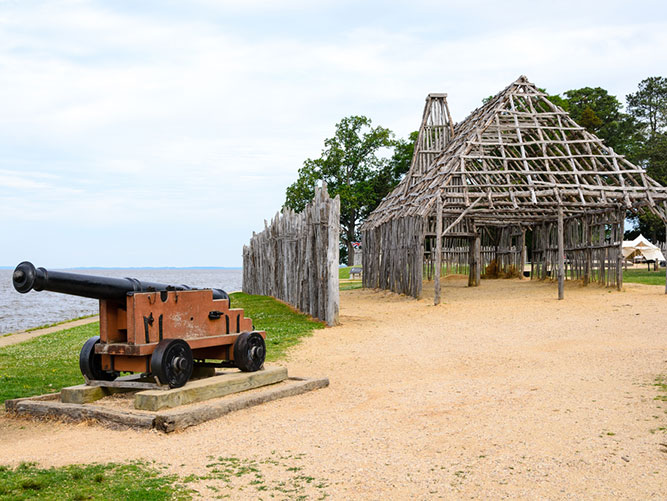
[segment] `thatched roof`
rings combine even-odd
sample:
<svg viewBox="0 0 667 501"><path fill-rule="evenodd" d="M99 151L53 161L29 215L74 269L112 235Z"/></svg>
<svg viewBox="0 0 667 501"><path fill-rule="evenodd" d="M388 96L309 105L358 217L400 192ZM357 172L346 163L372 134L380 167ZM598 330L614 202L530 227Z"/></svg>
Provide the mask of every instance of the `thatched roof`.
<svg viewBox="0 0 667 501"><path fill-rule="evenodd" d="M432 215L438 194L443 197L443 217L470 216L478 224L528 224L555 219L561 206L565 216L588 214L615 208L649 209L667 221L667 189L648 176L642 168L634 165L616 153L600 139L574 122L567 112L555 105L525 77L522 76L455 126L451 138L430 164L419 172L411 170L392 193L385 198L362 226L362 230L367 230L394 218Z"/></svg>

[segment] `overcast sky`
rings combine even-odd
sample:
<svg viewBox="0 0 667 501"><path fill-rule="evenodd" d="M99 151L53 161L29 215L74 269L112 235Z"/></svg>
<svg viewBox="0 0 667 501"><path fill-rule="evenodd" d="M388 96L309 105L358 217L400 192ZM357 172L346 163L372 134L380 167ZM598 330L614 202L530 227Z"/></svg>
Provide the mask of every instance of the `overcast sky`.
<svg viewBox="0 0 667 501"><path fill-rule="evenodd" d="M667 76L667 7L664 1L458 2L414 0L404 2L224 0L174 1L60 1L0 0L0 265L11 266L26 258L44 267L102 266L240 266L242 246L283 205L285 188L294 181L305 158L316 158L341 117L360 113L403 137L418 127L427 92L446 92L454 120L460 121L487 96L498 92L522 74L551 93L587 86L602 86L622 100L647 76Z"/></svg>

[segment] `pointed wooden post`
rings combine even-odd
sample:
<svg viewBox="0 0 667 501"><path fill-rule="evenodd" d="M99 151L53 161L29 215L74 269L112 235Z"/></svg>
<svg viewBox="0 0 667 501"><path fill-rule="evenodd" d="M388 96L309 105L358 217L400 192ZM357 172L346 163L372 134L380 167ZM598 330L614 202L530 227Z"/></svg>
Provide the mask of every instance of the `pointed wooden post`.
<svg viewBox="0 0 667 501"><path fill-rule="evenodd" d="M561 205L558 208L558 261L557 259L558 267L558 299L560 300L564 299L564 231L563 210Z"/></svg>
<svg viewBox="0 0 667 501"><path fill-rule="evenodd" d="M442 248L442 209L443 211L441 192L438 190L436 204L436 249L434 277L435 284L434 285L435 290L434 301L434 305L438 305L441 300L441 289L440 278L441 270Z"/></svg>
<svg viewBox="0 0 667 501"><path fill-rule="evenodd" d="M620 291L622 290L623 278L623 253L622 248L624 233L625 209L619 209L619 216L618 228L619 232L618 235L619 240L618 244L617 267L617 290Z"/></svg>

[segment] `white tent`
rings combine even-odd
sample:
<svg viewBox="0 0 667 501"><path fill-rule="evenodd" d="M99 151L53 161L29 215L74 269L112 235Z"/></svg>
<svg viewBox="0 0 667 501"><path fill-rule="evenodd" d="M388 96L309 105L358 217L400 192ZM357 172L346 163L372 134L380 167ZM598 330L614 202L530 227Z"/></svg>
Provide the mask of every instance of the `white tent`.
<svg viewBox="0 0 667 501"><path fill-rule="evenodd" d="M641 235L631 241L623 241L622 247L624 259L629 259L638 256L643 256L648 261L664 261L665 258L660 249L660 248L654 245Z"/></svg>

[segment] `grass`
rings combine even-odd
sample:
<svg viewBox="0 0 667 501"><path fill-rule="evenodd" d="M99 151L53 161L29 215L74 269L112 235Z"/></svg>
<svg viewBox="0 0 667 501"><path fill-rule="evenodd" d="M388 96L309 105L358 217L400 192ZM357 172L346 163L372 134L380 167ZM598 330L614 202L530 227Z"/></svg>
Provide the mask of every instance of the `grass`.
<svg viewBox="0 0 667 501"><path fill-rule="evenodd" d="M660 267L658 271L649 271L646 269L632 269L624 270L623 275L623 281L627 283L639 283L651 285L665 285L665 269Z"/></svg>
<svg viewBox="0 0 667 501"><path fill-rule="evenodd" d="M270 297L262 296L254 296L239 292L231 294L232 306L244 308L246 316L252 318L255 328L267 331L267 361L274 361L283 357L287 349L299 343L302 337L311 335L313 330L324 328L324 323L314 320L310 316L296 311L291 307Z"/></svg>
<svg viewBox="0 0 667 501"><path fill-rule="evenodd" d="M56 468L39 468L33 463L23 463L14 468L0 465L0 500L26 500L30 499L57 500L65 499L78 500L96 500L119 499L137 501L178 500L191 499L191 491L183 488L176 475L164 475L143 463L72 465Z"/></svg>
<svg viewBox="0 0 667 501"><path fill-rule="evenodd" d="M10 399L58 391L63 387L82 383L82 378L78 364L78 358L79 352L85 340L98 334L99 328L98 322L43 335L21 343L0 348L0 402Z"/></svg>
<svg viewBox="0 0 667 501"><path fill-rule="evenodd" d="M83 382L78 363L79 352L86 339L99 334L99 322L93 323L43 335L21 343L0 348L0 402L11 399L59 391L63 387L79 384ZM283 357L288 348L297 344L302 337L311 335L313 330L323 328L324 324L315 320L304 314L296 312L290 307L271 298L263 296L253 296L241 293L231 294L233 307L244 308L246 316L252 318L255 328L267 331L267 361L274 361Z"/></svg>

